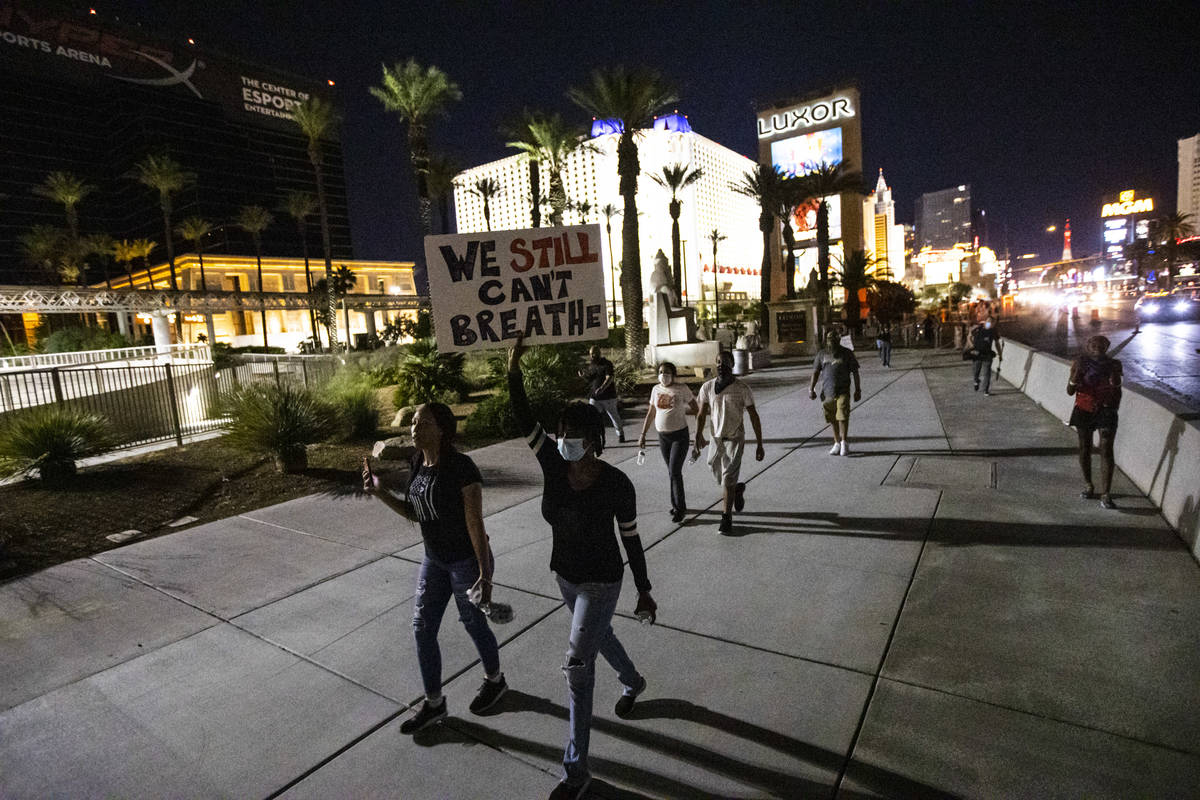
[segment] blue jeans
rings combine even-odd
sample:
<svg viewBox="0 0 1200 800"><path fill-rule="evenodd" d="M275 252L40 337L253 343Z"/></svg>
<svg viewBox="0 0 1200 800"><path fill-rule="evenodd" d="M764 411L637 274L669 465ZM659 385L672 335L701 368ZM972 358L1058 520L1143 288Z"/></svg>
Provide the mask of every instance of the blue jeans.
<svg viewBox="0 0 1200 800"><path fill-rule="evenodd" d="M478 562L474 557L447 564L440 562L426 554L421 565L417 583L413 620L413 626L417 649L418 662L426 695L432 698L440 694L442 685L442 661L437 637L441 622L452 595L459 609L459 618L475 645L487 675L492 676L499 674L500 665L497 641L481 611L468 600L467 592L477 581L480 573Z"/></svg>
<svg viewBox="0 0 1200 800"><path fill-rule="evenodd" d="M570 733L563 759L564 779L570 785L580 785L589 778L587 760L592 712L596 657L598 652L618 672L618 678L628 691L642 683L640 675L612 630L611 623L621 591L621 582L573 584L555 575L567 607L572 613L571 631L563 668L568 686Z"/></svg>
<svg viewBox="0 0 1200 800"><path fill-rule="evenodd" d="M879 350L882 366L890 366L890 358L892 349L892 345L890 341L880 340L879 345Z"/></svg>
<svg viewBox="0 0 1200 800"><path fill-rule="evenodd" d="M668 467L670 486L671 508L673 512L681 512L686 511L685 491L682 470L687 457L690 440L689 428L685 427L677 431L666 433L659 432L660 450L663 458Z"/></svg>
<svg viewBox="0 0 1200 800"><path fill-rule="evenodd" d="M986 359L975 359L973 366L973 376L976 384L980 383L982 375L982 384L985 392L990 392L991 372L991 368L993 359L988 358Z"/></svg>
<svg viewBox="0 0 1200 800"><path fill-rule="evenodd" d="M623 427L618 408L618 401L616 398L606 399L589 398L589 403L597 408L612 422L613 426L617 432L619 440L623 440Z"/></svg>

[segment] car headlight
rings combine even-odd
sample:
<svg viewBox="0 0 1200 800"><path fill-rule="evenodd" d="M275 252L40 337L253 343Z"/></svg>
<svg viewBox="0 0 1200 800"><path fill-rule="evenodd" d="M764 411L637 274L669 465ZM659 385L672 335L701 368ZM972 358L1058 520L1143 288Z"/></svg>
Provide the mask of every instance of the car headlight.
<svg viewBox="0 0 1200 800"><path fill-rule="evenodd" d="M1145 304L1141 309L1143 313L1150 314L1155 314L1158 310L1158 306L1155 304Z"/></svg>
<svg viewBox="0 0 1200 800"><path fill-rule="evenodd" d="M1191 305L1190 301L1186 300L1177 300L1174 305L1174 309L1181 312L1189 309Z"/></svg>

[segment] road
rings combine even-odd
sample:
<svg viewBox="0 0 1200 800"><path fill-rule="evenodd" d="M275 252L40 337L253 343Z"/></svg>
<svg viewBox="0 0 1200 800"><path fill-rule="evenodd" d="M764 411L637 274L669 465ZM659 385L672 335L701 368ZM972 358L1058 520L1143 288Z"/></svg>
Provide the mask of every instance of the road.
<svg viewBox="0 0 1200 800"><path fill-rule="evenodd" d="M1200 322L1190 321L1145 323L1138 327L1132 299L1125 299L1101 307L1099 324L1093 323L1089 309L1083 309L1077 318L1053 309L1035 309L1002 324L1002 335L1062 357L1073 357L1080 352L1087 337L1099 332L1111 339L1113 351L1123 361L1127 383L1148 389L1174 411L1186 414L1200 414Z"/></svg>

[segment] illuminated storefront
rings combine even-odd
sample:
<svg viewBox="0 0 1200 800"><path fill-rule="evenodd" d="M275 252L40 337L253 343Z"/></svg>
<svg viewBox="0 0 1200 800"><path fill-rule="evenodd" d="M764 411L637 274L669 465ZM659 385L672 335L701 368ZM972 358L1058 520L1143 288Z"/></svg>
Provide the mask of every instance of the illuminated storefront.
<svg viewBox="0 0 1200 800"><path fill-rule="evenodd" d="M1150 235L1149 226L1155 211L1155 203L1152 197L1138 194L1135 190L1124 190L1117 194L1107 197L1101 208L1102 242L1104 256L1114 261L1123 261L1127 259L1127 246L1140 239L1148 239Z"/></svg>

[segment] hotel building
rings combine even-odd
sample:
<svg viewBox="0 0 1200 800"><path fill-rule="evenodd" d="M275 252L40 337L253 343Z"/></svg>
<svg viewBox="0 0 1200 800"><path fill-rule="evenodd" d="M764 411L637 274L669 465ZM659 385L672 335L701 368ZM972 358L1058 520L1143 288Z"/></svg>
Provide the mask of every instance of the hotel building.
<svg viewBox="0 0 1200 800"><path fill-rule="evenodd" d="M679 218L684 301L694 303L711 291L715 277L723 300L758 298L763 243L758 228L758 208L753 199L734 192L729 186L755 167L753 161L693 131L686 117L677 113L658 118L638 139L638 156L641 168L636 199L638 209L643 301L651 295L650 279L655 253L661 249L670 263L672 248L672 221L668 210L670 192L653 181L650 175L662 175L663 168L678 164L703 170L702 178L678 194L683 207ZM455 181L454 202L459 234L486 230L482 199L470 191L479 179L493 178L501 185L501 193L489 202L492 230L531 228L529 163L524 155L514 155L460 172ZM599 223L603 229L605 221L598 209L609 203L621 210L624 204L618 189L617 144L620 134L610 121L594 122L588 147L571 154L562 175L566 194L573 203L589 203L592 208L586 218L569 209L564 216L564 224ZM620 308L621 216L612 218L611 248L606 234L604 280L611 293L614 283ZM714 229L726 236L717 249L718 271L714 276L712 246L709 236ZM540 179L543 193L550 184L544 170ZM546 225L546 212L543 206L542 224ZM619 268L616 276L611 272L614 263Z"/></svg>
<svg viewBox="0 0 1200 800"><path fill-rule="evenodd" d="M863 203L864 241L865 249L876 258L875 276L898 282L910 282L906 277L905 227L895 221L895 205L890 187L886 182L881 167L874 191L865 198Z"/></svg>

